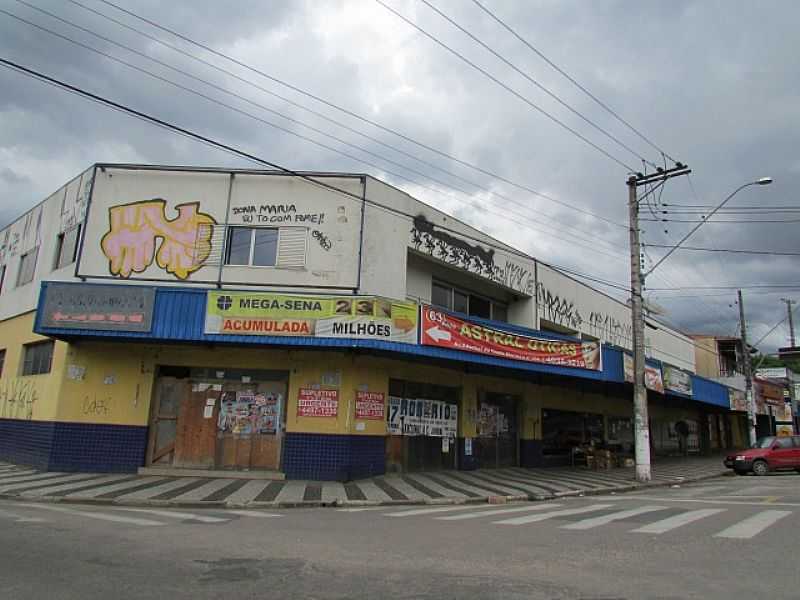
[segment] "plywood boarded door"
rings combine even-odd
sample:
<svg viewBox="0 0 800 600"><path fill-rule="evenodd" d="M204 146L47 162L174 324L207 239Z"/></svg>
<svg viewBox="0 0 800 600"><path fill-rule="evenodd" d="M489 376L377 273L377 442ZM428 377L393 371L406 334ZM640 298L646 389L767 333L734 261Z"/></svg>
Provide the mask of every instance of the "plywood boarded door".
<svg viewBox="0 0 800 600"><path fill-rule="evenodd" d="M189 389L188 380L169 377L162 377L157 380L150 424L150 437L148 451L147 464L161 466L171 466L174 458L177 429L177 423L178 413L181 401Z"/></svg>
<svg viewBox="0 0 800 600"><path fill-rule="evenodd" d="M173 466L184 468L210 469L214 467L215 459L216 425L221 393L221 385L197 381L193 381L181 400L177 423L177 428Z"/></svg>
<svg viewBox="0 0 800 600"><path fill-rule="evenodd" d="M248 470L248 469L279 470L280 466L286 387L286 381L267 381L249 383L225 382L221 404L221 413L218 422L216 464L218 468Z"/></svg>

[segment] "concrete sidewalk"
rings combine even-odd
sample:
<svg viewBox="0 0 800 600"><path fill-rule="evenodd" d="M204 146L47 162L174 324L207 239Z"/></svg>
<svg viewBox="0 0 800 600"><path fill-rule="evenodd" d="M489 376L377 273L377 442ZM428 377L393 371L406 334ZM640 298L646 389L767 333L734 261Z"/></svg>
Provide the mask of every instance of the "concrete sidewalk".
<svg viewBox="0 0 800 600"><path fill-rule="evenodd" d="M575 467L538 469L510 468L386 475L347 483L302 481L272 481L259 479L147 476L128 474L101 474L45 472L0 462L0 498L34 501L89 503L140 506L255 508L336 506L370 506L408 504L450 504L552 499L558 497L628 491L641 488L673 485L717 477L726 473L721 456L658 460L653 466L653 480L646 485L635 482L633 468L598 471Z"/></svg>

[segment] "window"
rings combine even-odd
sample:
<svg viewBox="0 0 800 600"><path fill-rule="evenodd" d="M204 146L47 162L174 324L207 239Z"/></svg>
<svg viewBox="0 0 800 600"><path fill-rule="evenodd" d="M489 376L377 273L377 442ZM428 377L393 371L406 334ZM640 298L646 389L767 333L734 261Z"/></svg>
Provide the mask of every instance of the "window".
<svg viewBox="0 0 800 600"><path fill-rule="evenodd" d="M2 293L4 280L5 278L6 270L6 266L4 265L0 267L0 293Z"/></svg>
<svg viewBox="0 0 800 600"><path fill-rule="evenodd" d="M278 228L261 228L233 227L229 230L225 264L243 266L276 266L278 239Z"/></svg>
<svg viewBox="0 0 800 600"><path fill-rule="evenodd" d="M791 437L781 437L776 439L777 448L784 449L793 449L793 443Z"/></svg>
<svg viewBox="0 0 800 600"><path fill-rule="evenodd" d="M3 349L1 350L0 351L0 377L2 377L5 359L6 351L7 350Z"/></svg>
<svg viewBox="0 0 800 600"><path fill-rule="evenodd" d="M466 315L507 322L507 305L489 299L483 296L472 294L441 282L434 281L432 285L431 304Z"/></svg>
<svg viewBox="0 0 800 600"><path fill-rule="evenodd" d="M27 344L24 347L24 360L23 364L22 375L33 375L42 374L50 372L54 346L54 342L50 339L49 341Z"/></svg>
<svg viewBox="0 0 800 600"><path fill-rule="evenodd" d="M443 285L436 282L434 282L432 288L432 294L431 301L433 305L443 308L453 310L452 297L452 288Z"/></svg>
<svg viewBox="0 0 800 600"><path fill-rule="evenodd" d="M37 247L21 256L20 263L20 267L17 278L17 286L21 286L31 282L34 278L36 263L38 252L38 247Z"/></svg>
<svg viewBox="0 0 800 600"><path fill-rule="evenodd" d="M81 227L79 225L65 232L58 235L56 258L54 268L59 269L75 262L77 253L78 243Z"/></svg>

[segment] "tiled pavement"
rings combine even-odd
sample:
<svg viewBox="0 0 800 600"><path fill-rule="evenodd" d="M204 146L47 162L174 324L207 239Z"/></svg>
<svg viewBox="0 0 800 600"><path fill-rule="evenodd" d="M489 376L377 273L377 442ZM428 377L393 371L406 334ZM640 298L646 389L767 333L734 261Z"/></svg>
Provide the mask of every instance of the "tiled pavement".
<svg viewBox="0 0 800 600"><path fill-rule="evenodd" d="M219 478L86 474L43 472L0 462L0 497L57 502L85 502L148 506L271 507L336 505L343 506L420 503L424 504L485 502L492 497L542 500L568 495L608 493L642 487L635 482L633 468L596 471L579 468L524 469L520 468L486 469L474 471L447 471L407 474L393 474L350 482L276 481ZM653 465L653 480L649 485L668 485L719 476L725 472L720 456L660 460Z"/></svg>

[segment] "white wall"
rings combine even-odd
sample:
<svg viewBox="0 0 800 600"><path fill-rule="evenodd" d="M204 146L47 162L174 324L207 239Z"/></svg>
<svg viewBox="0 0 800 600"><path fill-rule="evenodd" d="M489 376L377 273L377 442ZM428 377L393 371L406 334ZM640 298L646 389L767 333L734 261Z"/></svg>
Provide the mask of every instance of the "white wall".
<svg viewBox="0 0 800 600"><path fill-rule="evenodd" d="M37 305L41 280L74 280L74 263L55 270L59 234L79 224L84 217L92 170L89 169L66 184L0 231L0 267L5 266L6 270L0 294L0 321L34 310ZM34 278L32 282L17 287L22 255L38 247Z"/></svg>
<svg viewBox="0 0 800 600"><path fill-rule="evenodd" d="M627 349L632 350L632 332L631 311L629 306L598 291L550 267L539 263L537 286L538 319L543 319ZM690 338L648 317L645 329L646 352L648 357L660 360L693 372L695 368L694 344Z"/></svg>
<svg viewBox="0 0 800 600"><path fill-rule="evenodd" d="M88 277L114 277L126 281L143 280L211 284L219 279L225 239L225 224L277 228L279 232L278 261L275 266L224 266L221 271L222 281L235 285L252 283L276 287L331 288L354 289L358 279L358 252L360 240L362 183L359 177L316 177L320 181L347 192L339 193L297 177L272 174L231 173L104 167L97 171L87 222L87 236L78 273Z"/></svg>

